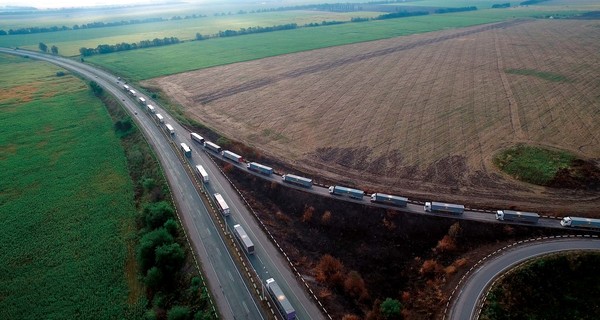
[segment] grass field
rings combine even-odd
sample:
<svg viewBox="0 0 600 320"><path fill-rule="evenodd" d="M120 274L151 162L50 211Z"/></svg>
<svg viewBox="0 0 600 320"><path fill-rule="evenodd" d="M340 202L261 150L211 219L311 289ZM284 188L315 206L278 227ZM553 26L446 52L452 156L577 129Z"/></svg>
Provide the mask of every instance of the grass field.
<svg viewBox="0 0 600 320"><path fill-rule="evenodd" d="M571 163L575 158L575 156L566 152L554 151L539 147L535 147L520 145L503 151L494 158L494 163L501 169L517 179L540 185L545 185L553 179L554 179L559 169L570 167Z"/></svg>
<svg viewBox="0 0 600 320"><path fill-rule="evenodd" d="M61 69L46 63L4 55L0 57L0 72L3 76L0 82L0 183L0 242L3 248L0 253L0 319L100 319L133 318L145 307L139 292L128 287L128 283L137 283L134 267L129 274L126 267L136 258L128 254L128 240L135 236L133 189L126 167L126 160L106 110L84 82L71 75L55 76Z"/></svg>
<svg viewBox="0 0 600 320"><path fill-rule="evenodd" d="M9 47L14 47L18 46L27 49L37 50L38 43L43 42L49 45L56 45L59 49L61 55L70 56L79 55L79 47L96 47L100 44L115 44L123 42L136 42L149 39L169 37L177 37L181 40L188 40L195 39L196 32L205 35L229 29L234 30L251 27L260 26L264 27L283 24L294 23L301 25L312 23L320 23L324 21L348 21L353 17L373 17L382 13L368 12L359 12L343 13L308 11L287 11L225 16L211 16L204 18L136 24L102 28L85 29L23 35L0 36L0 46Z"/></svg>

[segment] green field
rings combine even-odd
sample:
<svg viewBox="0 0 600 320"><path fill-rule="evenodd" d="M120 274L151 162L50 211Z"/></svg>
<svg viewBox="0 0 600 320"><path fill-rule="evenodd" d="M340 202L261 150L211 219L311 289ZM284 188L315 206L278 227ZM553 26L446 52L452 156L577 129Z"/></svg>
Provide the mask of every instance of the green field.
<svg viewBox="0 0 600 320"><path fill-rule="evenodd" d="M494 162L499 168L517 179L531 183L541 185L545 185L554 179L559 169L569 168L575 156L566 152L549 150L540 147L536 147L521 145L515 147L504 151L495 156Z"/></svg>
<svg viewBox="0 0 600 320"><path fill-rule="evenodd" d="M134 216L133 186L128 174L124 152L113 129L111 120L105 108L83 81L69 74L59 77L55 73L64 70L49 64L0 54L0 142L0 214L2 221L0 225L0 261L0 319L110 319L131 318L144 309L143 293L129 288L128 283L137 283L136 267L128 268L136 258L127 251L130 240L136 236Z"/></svg>
<svg viewBox="0 0 600 320"><path fill-rule="evenodd" d="M244 28L260 26L265 27L293 23L300 25L311 23L320 23L324 21L348 21L353 17L374 17L382 13L367 12L335 13L331 12L303 11L287 11L225 16L211 16L204 18L136 24L111 27L73 30L22 35L14 35L0 36L0 47L19 47L38 51L39 42L57 46L61 55L70 56L79 55L80 47L89 47L94 48L101 44L115 44L123 42L131 43L157 38L176 37L182 40L188 40L195 39L196 33L207 35L214 34L228 29L237 30ZM30 22L35 24L35 19Z"/></svg>
<svg viewBox="0 0 600 320"><path fill-rule="evenodd" d="M290 30L225 38L221 38L190 42L177 45L115 53L90 57L86 60L112 70L132 80L140 80L197 69L284 54L333 46L388 38L451 28L457 28L501 21L515 17L528 17L539 15L542 11L525 9L519 10L504 10L494 11L486 10L438 15L419 16L399 19L394 19Z"/></svg>

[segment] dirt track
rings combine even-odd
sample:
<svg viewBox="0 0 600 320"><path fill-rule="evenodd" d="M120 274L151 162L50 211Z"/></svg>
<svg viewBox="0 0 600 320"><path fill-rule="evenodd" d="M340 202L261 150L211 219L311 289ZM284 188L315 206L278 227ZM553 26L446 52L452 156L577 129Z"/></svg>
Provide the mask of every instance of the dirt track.
<svg viewBox="0 0 600 320"><path fill-rule="evenodd" d="M424 199L432 198L466 203L474 206L515 207L562 215L568 213L591 215L598 214L599 197L596 193L536 187L515 181L498 172L491 162L494 152L521 141L569 150L586 159L600 158L600 51L600 21L539 20L535 21L518 21L397 38L299 53L196 71L147 81L145 85L158 87L187 109L189 115L225 135L254 147L267 156L275 158L317 177L321 176L342 183ZM558 74L565 79L556 81L533 75L522 75L505 72L512 69Z"/></svg>

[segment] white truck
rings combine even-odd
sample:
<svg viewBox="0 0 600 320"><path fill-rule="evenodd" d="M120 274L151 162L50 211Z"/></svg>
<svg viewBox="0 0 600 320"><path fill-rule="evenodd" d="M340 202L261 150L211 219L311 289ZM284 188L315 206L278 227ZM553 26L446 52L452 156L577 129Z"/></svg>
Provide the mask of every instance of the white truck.
<svg viewBox="0 0 600 320"><path fill-rule="evenodd" d="M208 183L209 181L209 177L206 171L202 165L196 165L196 169L200 178L201 178L204 183Z"/></svg>

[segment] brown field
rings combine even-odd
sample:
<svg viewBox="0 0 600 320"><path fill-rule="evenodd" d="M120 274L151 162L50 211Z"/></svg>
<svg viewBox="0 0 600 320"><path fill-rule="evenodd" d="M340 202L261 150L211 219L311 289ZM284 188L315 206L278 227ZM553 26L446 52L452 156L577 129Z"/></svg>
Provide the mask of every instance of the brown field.
<svg viewBox="0 0 600 320"><path fill-rule="evenodd" d="M444 31L310 51L196 71L150 80L143 85L160 89L185 108L188 115L222 134L259 150L262 154L316 177L377 191L392 192L423 200L432 198L483 207L512 207L560 215L571 213L586 215L598 214L599 193L539 187L516 181L499 172L490 160L501 149L521 142L567 150L587 160L600 161L600 20L522 20L491 25ZM513 69L529 70L535 74L524 75L506 72ZM550 79L542 75L551 73L562 77Z"/></svg>

